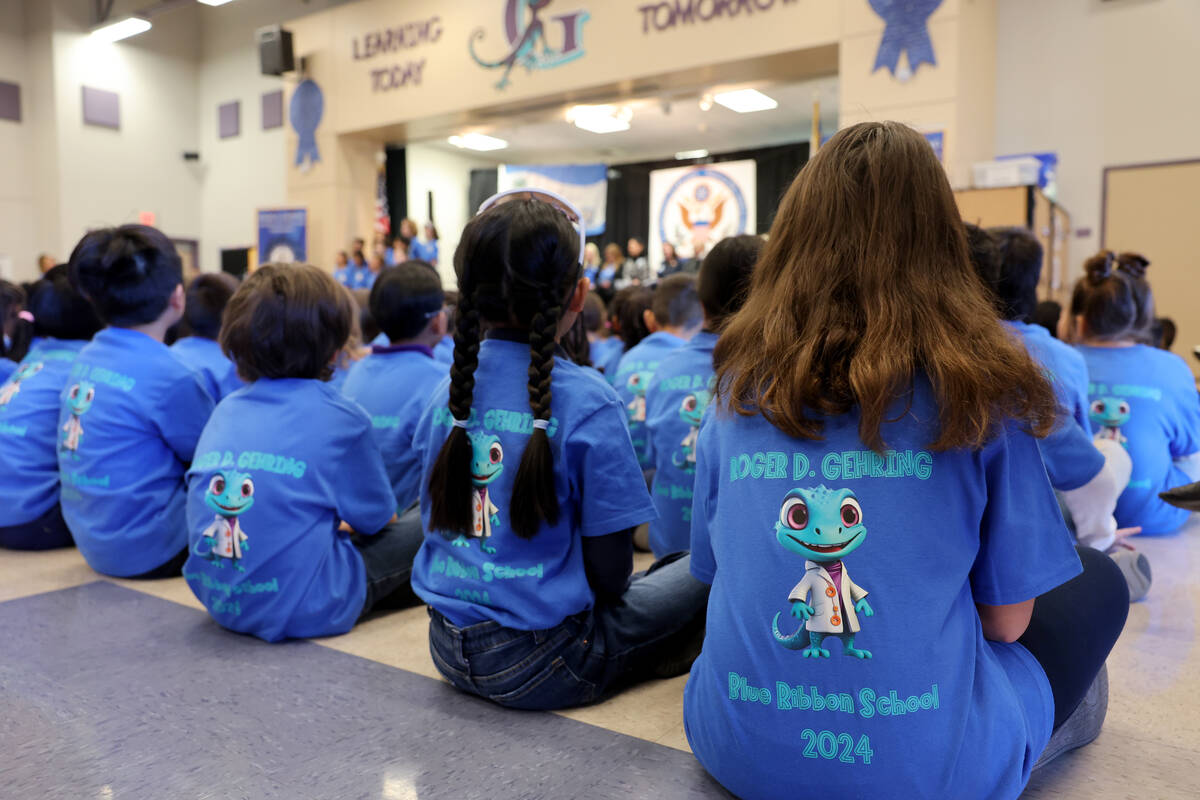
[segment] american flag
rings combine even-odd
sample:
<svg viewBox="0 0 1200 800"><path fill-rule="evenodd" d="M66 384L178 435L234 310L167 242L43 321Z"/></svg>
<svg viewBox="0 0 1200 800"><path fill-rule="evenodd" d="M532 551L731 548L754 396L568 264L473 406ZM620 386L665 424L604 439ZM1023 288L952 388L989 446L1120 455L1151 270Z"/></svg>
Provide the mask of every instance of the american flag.
<svg viewBox="0 0 1200 800"><path fill-rule="evenodd" d="M375 221L375 232L386 236L390 233L390 212L387 198L385 169L381 166L378 171L377 180Z"/></svg>

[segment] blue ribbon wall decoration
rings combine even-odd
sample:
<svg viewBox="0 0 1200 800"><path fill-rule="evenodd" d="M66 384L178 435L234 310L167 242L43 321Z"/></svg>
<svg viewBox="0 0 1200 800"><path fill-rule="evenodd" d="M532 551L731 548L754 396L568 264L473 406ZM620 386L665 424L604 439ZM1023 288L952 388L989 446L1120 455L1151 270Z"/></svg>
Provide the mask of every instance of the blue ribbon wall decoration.
<svg viewBox="0 0 1200 800"><path fill-rule="evenodd" d="M295 165L305 171L313 165L321 160L316 141L315 135L323 114L324 103L322 91L312 79L305 79L297 87L292 96L289 108L289 116L291 124L299 138Z"/></svg>
<svg viewBox="0 0 1200 800"><path fill-rule="evenodd" d="M922 63L937 65L927 25L928 18L941 4L943 0L869 0L871 7L885 22L885 27L872 72L886 66L899 80L907 80ZM907 51L908 68L898 67L901 53Z"/></svg>

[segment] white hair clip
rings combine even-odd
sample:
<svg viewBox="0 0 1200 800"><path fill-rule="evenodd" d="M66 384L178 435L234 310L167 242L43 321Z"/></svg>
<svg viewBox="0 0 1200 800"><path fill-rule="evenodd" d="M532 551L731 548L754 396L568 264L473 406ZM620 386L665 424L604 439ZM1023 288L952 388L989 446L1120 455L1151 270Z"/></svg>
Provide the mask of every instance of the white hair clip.
<svg viewBox="0 0 1200 800"><path fill-rule="evenodd" d="M539 429L544 431L548 430L549 424L550 424L549 420L535 419L533 422L533 429Z"/></svg>
<svg viewBox="0 0 1200 800"><path fill-rule="evenodd" d="M468 427L468 422L465 420L453 419L453 427L465 429Z"/></svg>

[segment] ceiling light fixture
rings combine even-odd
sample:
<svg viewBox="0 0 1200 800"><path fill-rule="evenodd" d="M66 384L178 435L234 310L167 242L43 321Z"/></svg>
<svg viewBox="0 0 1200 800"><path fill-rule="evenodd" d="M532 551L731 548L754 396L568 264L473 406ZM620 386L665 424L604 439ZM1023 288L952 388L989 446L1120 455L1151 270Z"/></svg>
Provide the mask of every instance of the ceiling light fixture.
<svg viewBox="0 0 1200 800"><path fill-rule="evenodd" d="M693 150L686 150L675 153L674 158L677 160L690 160L706 158L709 154L708 149L695 149Z"/></svg>
<svg viewBox="0 0 1200 800"><path fill-rule="evenodd" d="M214 7L224 5L233 1L231 0L197 0L201 4Z"/></svg>
<svg viewBox="0 0 1200 800"><path fill-rule="evenodd" d="M152 27L149 20L139 17L130 17L102 26L91 31L90 36L100 41L115 42L143 33Z"/></svg>
<svg viewBox="0 0 1200 800"><path fill-rule="evenodd" d="M713 98L715 102L738 113L749 113L774 109L778 107L778 102L772 98L754 89L743 89L739 90L716 93Z"/></svg>
<svg viewBox="0 0 1200 800"><path fill-rule="evenodd" d="M567 120L574 123L576 127L598 134L611 133L629 130L632 117L632 109L628 106L618 108L612 105L576 105L567 111Z"/></svg>
<svg viewBox="0 0 1200 800"><path fill-rule="evenodd" d="M712 109L714 102L713 97L711 93L706 93L701 98L699 102L699 106L701 110L706 112Z"/></svg>
<svg viewBox="0 0 1200 800"><path fill-rule="evenodd" d="M448 138L448 143L459 148L480 151L491 151L504 149L508 147L508 141L477 132L460 135L453 135Z"/></svg>

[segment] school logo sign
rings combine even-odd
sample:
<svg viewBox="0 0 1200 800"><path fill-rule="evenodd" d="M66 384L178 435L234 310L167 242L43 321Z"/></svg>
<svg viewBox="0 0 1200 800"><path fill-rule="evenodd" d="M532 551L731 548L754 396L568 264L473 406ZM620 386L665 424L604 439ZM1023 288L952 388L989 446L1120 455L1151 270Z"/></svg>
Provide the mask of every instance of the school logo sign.
<svg viewBox="0 0 1200 800"><path fill-rule="evenodd" d="M555 0L504 0L503 30L507 45L507 54L496 60L483 59L476 51L476 42L487 38L485 28L478 28L470 35L469 51L473 60L482 68L503 70L496 88L503 90L508 86L513 68L521 65L528 71L554 68L578 59L585 54L582 41L584 24L591 16L586 10L575 10L552 14L548 9Z"/></svg>

